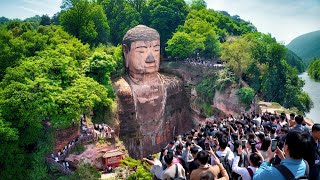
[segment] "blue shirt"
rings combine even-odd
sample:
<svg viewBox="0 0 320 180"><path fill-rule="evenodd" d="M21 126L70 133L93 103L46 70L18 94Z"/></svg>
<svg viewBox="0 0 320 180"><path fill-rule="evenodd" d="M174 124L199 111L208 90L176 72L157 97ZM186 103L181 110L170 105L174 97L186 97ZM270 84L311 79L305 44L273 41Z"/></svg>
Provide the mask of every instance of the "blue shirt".
<svg viewBox="0 0 320 180"><path fill-rule="evenodd" d="M267 162L263 162L259 168L257 170L253 178L253 180L285 180L285 178L275 167L269 166ZM296 179L297 178L304 175L305 175L306 168L306 164L305 163L301 158L301 160L287 159L283 159L280 164L284 165L292 172Z"/></svg>
<svg viewBox="0 0 320 180"><path fill-rule="evenodd" d="M300 131L308 133L310 136L310 132L309 128L300 124L298 124L291 129L291 130Z"/></svg>

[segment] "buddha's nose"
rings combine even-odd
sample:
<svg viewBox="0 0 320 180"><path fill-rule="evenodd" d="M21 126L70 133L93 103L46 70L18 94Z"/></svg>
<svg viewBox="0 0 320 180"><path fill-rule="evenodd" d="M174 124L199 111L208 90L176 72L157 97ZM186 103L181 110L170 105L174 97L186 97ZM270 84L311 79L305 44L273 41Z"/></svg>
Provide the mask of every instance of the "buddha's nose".
<svg viewBox="0 0 320 180"><path fill-rule="evenodd" d="M146 59L146 63L151 63L155 62L155 60L154 56L150 53L147 57Z"/></svg>

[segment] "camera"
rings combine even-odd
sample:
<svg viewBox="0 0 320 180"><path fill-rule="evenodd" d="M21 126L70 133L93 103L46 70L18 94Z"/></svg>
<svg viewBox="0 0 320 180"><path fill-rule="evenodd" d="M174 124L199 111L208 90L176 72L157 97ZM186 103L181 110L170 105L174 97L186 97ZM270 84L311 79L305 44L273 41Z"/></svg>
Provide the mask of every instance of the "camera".
<svg viewBox="0 0 320 180"><path fill-rule="evenodd" d="M246 144L247 141L245 140L240 141L242 142L242 147L245 148Z"/></svg>
<svg viewBox="0 0 320 180"><path fill-rule="evenodd" d="M251 143L252 154L253 153L257 152L256 151L256 146L255 148L256 144L257 143Z"/></svg>
<svg viewBox="0 0 320 180"><path fill-rule="evenodd" d="M209 143L205 143L205 150L208 150L209 152L210 148L210 144Z"/></svg>
<svg viewBox="0 0 320 180"><path fill-rule="evenodd" d="M273 153L276 149L278 144L278 142L276 139L272 139L271 146L271 150Z"/></svg>

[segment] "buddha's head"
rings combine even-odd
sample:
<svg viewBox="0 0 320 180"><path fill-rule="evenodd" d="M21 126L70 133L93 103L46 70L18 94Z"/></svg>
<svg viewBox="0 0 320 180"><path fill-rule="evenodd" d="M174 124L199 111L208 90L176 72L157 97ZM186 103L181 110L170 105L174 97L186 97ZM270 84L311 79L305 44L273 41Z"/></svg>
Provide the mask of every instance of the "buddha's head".
<svg viewBox="0 0 320 180"><path fill-rule="evenodd" d="M130 75L134 76L138 74L150 74L158 72L159 68L160 60L160 35L156 30L143 25L139 25L127 31L123 39L122 46L123 44L123 51L125 59L125 65Z"/></svg>

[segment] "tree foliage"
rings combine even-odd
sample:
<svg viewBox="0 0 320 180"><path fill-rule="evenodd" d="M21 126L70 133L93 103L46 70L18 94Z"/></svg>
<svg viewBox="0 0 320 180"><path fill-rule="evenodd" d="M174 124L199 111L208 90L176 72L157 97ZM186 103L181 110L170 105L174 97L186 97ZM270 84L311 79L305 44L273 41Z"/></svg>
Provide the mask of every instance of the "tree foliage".
<svg viewBox="0 0 320 180"><path fill-rule="evenodd" d="M276 42L276 40L269 35L264 34L260 33L251 33L244 36L245 40L251 43L251 56L253 57L254 61L244 75L244 78L248 81L250 86L266 101L273 102L277 102L284 106L288 108L292 107L296 107L301 113L308 112L312 106L312 102L306 93L305 94L302 90L304 83L298 76L298 70L289 65L286 60L287 49L282 45Z"/></svg>
<svg viewBox="0 0 320 180"><path fill-rule="evenodd" d="M133 0L129 1L123 0L98 0L99 4L101 4L106 15L107 16L111 31L110 35L111 37L111 42L116 45L122 42L122 39L126 32L131 28L141 23L142 23L141 14L143 10L144 10L146 5L144 1L140 0Z"/></svg>
<svg viewBox="0 0 320 180"><path fill-rule="evenodd" d="M238 90L237 94L241 103L242 103L247 106L245 107L248 109L250 106L254 98L255 94L254 90L252 88L248 87L243 87Z"/></svg>
<svg viewBox="0 0 320 180"><path fill-rule="evenodd" d="M251 47L250 43L243 38L235 38L235 39L228 41L223 44L222 43L221 59L226 62L226 65L230 68L231 68L238 78L239 80L239 85L242 78L243 73L247 71L250 65L252 64L253 60L251 56L250 45Z"/></svg>
<svg viewBox="0 0 320 180"><path fill-rule="evenodd" d="M191 9L196 10L206 9L207 8L207 4L205 0L192 0L190 6Z"/></svg>
<svg viewBox="0 0 320 180"><path fill-rule="evenodd" d="M99 43L105 43L108 41L110 33L110 27L109 27L106 15L104 14L102 6L93 1L83 0L71 0L72 6L66 10L61 12L60 18L60 22L64 29L71 34L80 39L85 43L89 43L91 45L96 45Z"/></svg>
<svg viewBox="0 0 320 180"><path fill-rule="evenodd" d="M0 25L10 21L11 20L3 16L1 17L0 18Z"/></svg>
<svg viewBox="0 0 320 180"><path fill-rule="evenodd" d="M292 51L288 49L287 51L286 58L287 63L293 67L297 68L297 69L299 73L303 73L306 69L306 66L302 59L293 52Z"/></svg>
<svg viewBox="0 0 320 180"><path fill-rule="evenodd" d="M184 32L176 32L171 39L168 40L166 50L168 53L169 57L173 57L172 58L176 57L180 59L184 59L191 56L193 54L198 50L204 50L204 42L203 44L204 39L201 39L201 37L190 36L190 35Z"/></svg>
<svg viewBox="0 0 320 180"><path fill-rule="evenodd" d="M59 27L55 26L40 26L36 29L23 29L24 23L19 22L15 22L1 29L2 35L0 46L6 49L5 54L2 54L1 62L10 62L10 57L16 62L5 66L1 69L4 74L0 83L0 139L4 144L0 149L0 156L3 161L0 163L1 169L0 176L6 179L41 179L46 177L47 170L44 161L44 156L51 151L50 146L52 142L46 142L46 131L41 122L47 118L53 127L58 128L70 126L72 119L78 119L80 113L91 111L98 104L109 108L113 103L112 95L108 95L108 90L105 85L110 85L109 80L105 84L101 84L90 77L86 77L86 70L92 61L89 57L91 53L88 45L84 45L77 39L68 34ZM12 53L20 53L20 57L13 57ZM16 44L20 44L20 51L16 51ZM13 29L17 30L17 35L12 32ZM110 68L108 70L113 71L116 67ZM117 63L112 61L111 65ZM109 76L111 71L105 76Z"/></svg>
<svg viewBox="0 0 320 180"><path fill-rule="evenodd" d="M129 157L127 157L121 161L121 166L126 166L130 172L130 175L125 179L132 180L140 179L143 180L147 180L152 179L152 174L147 170L148 168L149 170L150 166L145 164L139 160L136 160Z"/></svg>
<svg viewBox="0 0 320 180"><path fill-rule="evenodd" d="M42 15L41 18L41 20L39 24L44 26L49 25L51 24L51 20L49 16L47 15Z"/></svg>
<svg viewBox="0 0 320 180"><path fill-rule="evenodd" d="M96 180L102 177L99 171L94 167L93 167L89 164L84 162L80 162L80 164L76 171L70 178L72 180L84 179L89 180Z"/></svg>
<svg viewBox="0 0 320 180"><path fill-rule="evenodd" d="M320 59L316 59L312 61L311 62L308 68L308 75L310 76L316 80L320 80Z"/></svg>
<svg viewBox="0 0 320 180"><path fill-rule="evenodd" d="M147 18L145 23L151 27L159 31L161 39L161 46L163 50L165 46L164 46L167 41L172 37L173 33L178 26L183 24L188 13L188 7L185 1L183 0L150 0L149 2L148 0L147 13Z"/></svg>

